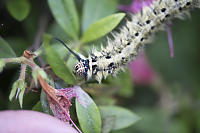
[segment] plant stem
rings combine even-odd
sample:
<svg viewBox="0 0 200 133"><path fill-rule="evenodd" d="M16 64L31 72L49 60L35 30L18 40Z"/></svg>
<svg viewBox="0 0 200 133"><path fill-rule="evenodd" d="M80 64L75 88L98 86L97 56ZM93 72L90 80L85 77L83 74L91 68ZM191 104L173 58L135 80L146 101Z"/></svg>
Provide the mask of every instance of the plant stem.
<svg viewBox="0 0 200 133"><path fill-rule="evenodd" d="M25 64L21 64L21 70L19 79L23 80L24 81L25 81L25 77L27 65Z"/></svg>
<svg viewBox="0 0 200 133"><path fill-rule="evenodd" d="M14 58L4 58L2 59L6 62L4 63L21 63L27 58L23 57L18 57Z"/></svg>

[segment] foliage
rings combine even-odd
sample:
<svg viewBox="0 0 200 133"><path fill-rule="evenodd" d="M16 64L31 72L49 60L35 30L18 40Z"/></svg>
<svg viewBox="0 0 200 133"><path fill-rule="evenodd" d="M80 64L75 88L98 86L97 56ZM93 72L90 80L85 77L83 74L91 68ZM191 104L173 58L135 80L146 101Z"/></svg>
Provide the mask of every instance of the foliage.
<svg viewBox="0 0 200 133"><path fill-rule="evenodd" d="M83 91L79 88L78 89L77 87L78 91L77 95L79 95L78 99L76 101L76 106L77 116L79 120L80 125L84 133L96 133L101 132L101 118L100 113L98 108L94 102L88 95L88 94Z"/></svg>
<svg viewBox="0 0 200 133"><path fill-rule="evenodd" d="M100 43L105 41L105 37L113 30L118 28L119 23L123 24L124 13L116 13L118 4L131 1L105 0L87 0L83 1L77 0L49 0L46 2L42 1L17 0L15 3L10 0L6 0L0 8L0 10L4 11L0 28L0 72L3 71L0 76L0 80L2 85L0 91L0 110L20 109L21 108L44 112L52 115L53 113L50 109L48 95L40 86L37 85L39 75L53 88L58 90L62 88L69 88L75 85L79 85L82 89L78 88L73 96L75 99L75 106L71 106L70 113L73 114L75 108L77 117L73 115L70 116L74 120L79 119L75 123L80 125L81 129L84 133L133 132L140 132L144 133L149 132L191 132L195 130L200 132L198 124L200 120L198 105L200 93L199 89L200 85L199 70L199 34L199 11L192 13L192 20L182 21L176 21L172 27L173 34L177 36L174 37L175 49L175 59L170 59L168 55L167 40L165 34L161 32L156 38L155 45L150 48L146 52L153 69L157 72L157 77L153 80L151 84L139 85L133 83L134 81L131 69L119 74L117 78L110 77L100 85L93 81L87 83L80 81L72 74L73 66L76 61L62 45L52 39L54 36L60 38L65 41L70 48L83 54L87 53L91 48L91 44L100 47ZM16 73L17 69L16 65L7 63L24 64L32 59L36 66L29 65L25 68L24 75L19 70L20 76ZM33 50L33 54L30 60L23 59L24 55L17 57L21 51L25 51L27 47ZM19 106L14 97L19 98ZM9 102L7 97L15 102ZM46 7L37 9L41 5ZM54 89L55 96L59 96ZM36 41L38 38L42 43ZM12 58L12 61L5 60ZM37 94L33 93L36 89ZM44 13L47 17L43 17ZM38 32L36 29L38 24ZM46 64L50 64L50 68ZM43 31L47 32L42 34ZM62 97L66 98L59 93Z"/></svg>
<svg viewBox="0 0 200 133"><path fill-rule="evenodd" d="M0 57L2 58L5 57L3 58L10 57L14 57L17 55L15 53L8 43L1 37L0 38L0 45L1 43L0 48L1 51L0 52Z"/></svg>
<svg viewBox="0 0 200 133"><path fill-rule="evenodd" d="M68 35L74 39L78 39L79 31L79 26L78 15L75 7L74 2L73 0L56 0L58 1L52 0L48 0L48 3L51 10L54 16L54 17L58 23Z"/></svg>
<svg viewBox="0 0 200 133"><path fill-rule="evenodd" d="M91 25L85 32L82 37L81 40L82 43L86 43L87 42L93 41L103 36L109 32L115 27L116 27L125 15L124 13L117 13L119 14L114 14L104 18L92 24Z"/></svg>
<svg viewBox="0 0 200 133"><path fill-rule="evenodd" d="M108 127L108 125L113 127L109 127L111 131L112 130L117 130L122 129L131 125L136 122L141 118L139 117L135 114L128 110L121 107L113 106L100 106L101 117L102 117L104 125L107 127ZM104 129L105 128L101 129L104 130Z"/></svg>
<svg viewBox="0 0 200 133"><path fill-rule="evenodd" d="M75 83L75 80L69 69L67 68L63 61L60 57L58 53L50 46L49 47L49 42L51 38L48 38L47 35L44 38L44 48L47 56L47 60L53 70L57 76L64 80L66 83L71 84Z"/></svg>
<svg viewBox="0 0 200 133"><path fill-rule="evenodd" d="M7 8L10 13L16 20L21 21L25 19L29 13L30 11L30 4L29 0L18 0L14 1L10 0L6 0L6 4Z"/></svg>

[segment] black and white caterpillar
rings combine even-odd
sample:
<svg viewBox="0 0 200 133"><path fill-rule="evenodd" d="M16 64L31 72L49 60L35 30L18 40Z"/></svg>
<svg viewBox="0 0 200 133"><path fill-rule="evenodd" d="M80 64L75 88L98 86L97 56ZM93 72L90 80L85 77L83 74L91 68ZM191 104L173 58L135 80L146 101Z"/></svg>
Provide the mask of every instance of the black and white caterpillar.
<svg viewBox="0 0 200 133"><path fill-rule="evenodd" d="M200 8L200 0L154 0L150 7L146 6L139 12L137 14L131 15L131 20L126 22L126 23L120 30L120 32L112 33L114 40L108 39L108 45L104 48L103 46L99 52L94 48L87 58L74 52L65 45L63 41L56 39L59 41L78 59L78 63L75 66L75 73L86 78L86 80L94 78L100 83L103 77L106 78L108 74L114 75L136 57L140 49L144 47L147 43L151 42L153 34L161 29L162 25L174 18L178 17L179 18L188 13L189 10L195 8Z"/></svg>

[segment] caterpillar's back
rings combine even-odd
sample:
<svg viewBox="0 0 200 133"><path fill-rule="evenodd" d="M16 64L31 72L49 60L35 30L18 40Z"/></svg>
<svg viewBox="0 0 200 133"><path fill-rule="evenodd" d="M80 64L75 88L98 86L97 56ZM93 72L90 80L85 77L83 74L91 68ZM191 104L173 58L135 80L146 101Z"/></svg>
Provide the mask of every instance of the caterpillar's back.
<svg viewBox="0 0 200 133"><path fill-rule="evenodd" d="M84 57L83 56L75 66L75 70L78 75L82 75L87 79L94 78L101 83L102 77L106 78L108 74L114 75L121 69L137 56L139 50L146 44L150 42L155 32L162 28L162 25L169 21L173 18L177 17L179 18L183 17L183 15L188 13L188 10L195 8L200 8L200 0L158 0L160 1L155 0L150 7L143 7L142 11L137 13L138 14L131 15L131 20L126 22L126 26L125 24L118 33L112 33L115 40L108 39L108 44L105 49L102 47L100 52L95 49L94 48L87 58Z"/></svg>

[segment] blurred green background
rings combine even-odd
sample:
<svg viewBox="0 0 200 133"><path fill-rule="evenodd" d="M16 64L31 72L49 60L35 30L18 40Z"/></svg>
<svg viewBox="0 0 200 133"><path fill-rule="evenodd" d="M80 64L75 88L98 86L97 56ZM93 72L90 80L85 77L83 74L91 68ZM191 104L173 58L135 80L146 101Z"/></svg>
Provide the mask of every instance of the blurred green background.
<svg viewBox="0 0 200 133"><path fill-rule="evenodd" d="M112 131L116 133L199 133L200 131L200 53L200 10L195 10L191 12L191 18L185 17L184 21L175 19L171 26L174 44L175 58L170 58L169 48L168 44L166 31L161 31L155 35L154 41L145 48L146 57L156 76L152 81L147 84L138 84L134 82L134 78L131 78L130 70L119 74L117 78L110 77L101 84L90 84L85 87L94 99L97 105L111 105L115 104L130 109L141 117L141 120L130 127L117 131ZM13 8L8 5L5 0L0 0L0 36L6 40L17 54L20 57L25 49L35 50L32 46L36 39L41 29L70 43L70 48L74 42L66 33L55 21L50 9L46 0L32 0L28 1L28 6L25 4L27 15L25 13L25 18L19 21L12 17L12 13L8 11L8 7ZM115 12L119 12L118 7L121 4L130 4L131 0L102 0L98 1L94 0L75 0L75 4L78 11L81 29L80 35L87 29L90 24L99 19L109 15ZM9 102L8 97L13 83L19 75L19 70L20 66L11 64L6 66L4 70L0 75L0 110L20 109L18 102L19 101ZM25 95L23 109L31 109L40 100L40 89L36 89L36 91L31 91ZM105 42L105 38L101 38L96 41L86 44L81 52L84 54L90 53L87 50L94 45L98 45L101 41ZM16 4L11 2L12 5Z"/></svg>

